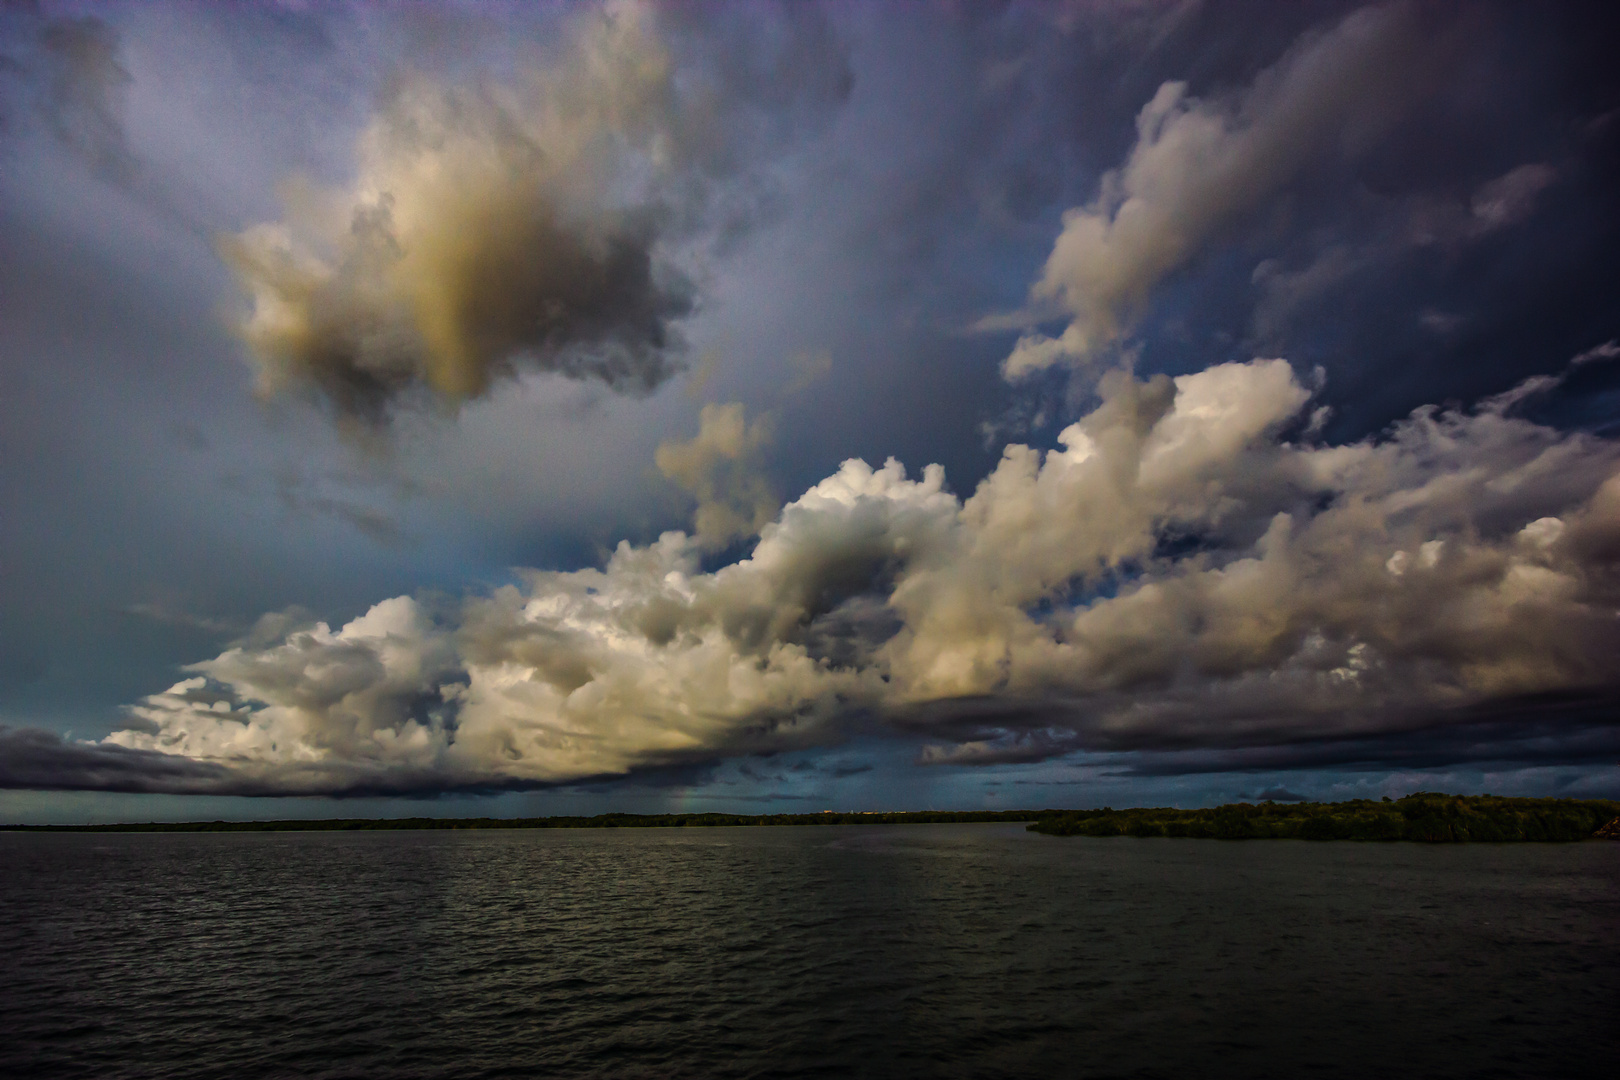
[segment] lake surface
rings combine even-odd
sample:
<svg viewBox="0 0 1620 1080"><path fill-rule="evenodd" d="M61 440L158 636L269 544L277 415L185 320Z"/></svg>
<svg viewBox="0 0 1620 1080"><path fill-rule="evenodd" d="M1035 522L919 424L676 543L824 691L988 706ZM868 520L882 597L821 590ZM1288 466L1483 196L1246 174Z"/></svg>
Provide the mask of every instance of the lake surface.
<svg viewBox="0 0 1620 1080"><path fill-rule="evenodd" d="M1615 1077L1620 1051L1620 844L1460 846L1050 838L1001 825L329 834L0 834L0 1074L9 1077L650 1077L847 1076L1044 1077Z"/></svg>

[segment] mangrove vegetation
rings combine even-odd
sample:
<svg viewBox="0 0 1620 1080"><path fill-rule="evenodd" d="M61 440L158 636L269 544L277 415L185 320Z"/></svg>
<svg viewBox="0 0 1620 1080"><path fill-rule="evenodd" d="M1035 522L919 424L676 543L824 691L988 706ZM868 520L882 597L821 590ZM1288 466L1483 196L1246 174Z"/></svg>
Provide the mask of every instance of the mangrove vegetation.
<svg viewBox="0 0 1620 1080"><path fill-rule="evenodd" d="M1584 840L1599 835L1620 837L1620 801L1458 796L1423 792L1395 800L1355 800L1337 803L1239 803L1200 809L1159 808L1063 810L868 812L853 811L755 815L716 813L633 814L515 818L433 818L170 822L82 825L0 825L0 830L60 832L234 832L737 827L988 823L1027 823L1028 830L1056 836L1409 841L1432 843Z"/></svg>
<svg viewBox="0 0 1620 1080"><path fill-rule="evenodd" d="M1334 803L1238 803L1203 809L1152 808L1083 810L1042 813L1029 827L1032 831L1059 836L1187 837L1191 838L1410 841L1427 843L1575 841L1589 839L1620 815L1620 801L1451 795L1421 791L1397 800L1356 800Z"/></svg>

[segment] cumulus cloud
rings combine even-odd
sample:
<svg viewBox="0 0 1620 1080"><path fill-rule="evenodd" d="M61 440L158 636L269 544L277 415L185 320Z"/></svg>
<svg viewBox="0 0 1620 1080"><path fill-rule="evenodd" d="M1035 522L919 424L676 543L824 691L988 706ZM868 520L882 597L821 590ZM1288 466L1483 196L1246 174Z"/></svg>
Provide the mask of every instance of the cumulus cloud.
<svg viewBox="0 0 1620 1080"><path fill-rule="evenodd" d="M190 669L186 680L131 707L132 726L104 744L220 766L256 790L340 792L540 785L824 744L873 728L922 739L924 764L1030 761L1074 751L1180 753L1350 743L1479 720L1482 711L1539 695L1613 695L1620 622L1620 444L1581 433L1563 433L1514 416L1501 397L1471 410L1423 407L1378 437L1336 446L1301 440L1312 393L1283 360L1253 360L1170 379L1108 373L1097 408L1062 432L1057 450L1008 445L999 466L965 500L950 492L937 465L914 479L893 459L878 470L852 459L766 522L748 557L705 572L701 538L674 531L643 548L623 542L600 570L522 573L521 583L444 607L397 596L338 629L319 624L237 646ZM731 444L713 430L742 424L741 410L710 413L711 442Z"/></svg>
<svg viewBox="0 0 1620 1080"><path fill-rule="evenodd" d="M1240 94L1201 99L1190 97L1185 82L1165 82L1137 116L1137 140L1123 165L1104 174L1094 201L1065 213L1061 232L1021 316L986 321L986 329L1066 317L1069 324L1057 338L1034 332L1021 337L1003 365L1004 374L1014 380L1057 364L1086 362L1119 341L1146 303L1152 290L1224 229L1253 211L1328 149L1354 154L1390 123L1420 83L1422 51L1417 21L1405 6L1359 9L1325 34L1307 36ZM1521 176L1476 207L1483 215L1510 215L1528 197L1535 177Z"/></svg>
<svg viewBox="0 0 1620 1080"><path fill-rule="evenodd" d="M767 413L748 424L742 403L706 404L700 412L700 433L689 441L670 440L659 445L654 458L659 471L699 499L694 518L696 540L713 548L723 548L734 541L755 534L778 513L779 503L759 467L759 453L771 441L771 416Z"/></svg>
<svg viewBox="0 0 1620 1080"><path fill-rule="evenodd" d="M401 393L424 386L452 402L478 395L518 361L627 388L656 386L667 374L671 322L691 309L687 286L672 269L655 265L656 220L635 191L623 192L618 206L601 198L639 158L655 169L672 74L667 57L642 20L630 10L590 24L576 53L556 68L537 71L522 87L460 86L408 75L390 90L360 143L358 178L350 192L330 193L290 184L287 222L252 227L220 245L252 302L241 328L266 392L309 383L346 414L375 418Z"/></svg>
<svg viewBox="0 0 1620 1080"><path fill-rule="evenodd" d="M283 186L286 217L222 239L220 247L249 301L239 326L266 394L293 387L313 388L345 416L380 422L399 401L426 395L453 404L485 393L494 381L524 368L597 381L627 393L655 388L678 368L678 322L695 308L695 287L675 248L702 215L712 179L739 166L736 143L755 134L747 121L747 96L769 84L772 109L791 113L797 96L818 99L836 91L785 49L775 73L740 69L725 56L710 65L679 65L653 9L624 2L582 15L567 53L506 82L457 82L421 74L403 74L386 91L357 148L357 176L348 190L328 191L296 178Z"/></svg>

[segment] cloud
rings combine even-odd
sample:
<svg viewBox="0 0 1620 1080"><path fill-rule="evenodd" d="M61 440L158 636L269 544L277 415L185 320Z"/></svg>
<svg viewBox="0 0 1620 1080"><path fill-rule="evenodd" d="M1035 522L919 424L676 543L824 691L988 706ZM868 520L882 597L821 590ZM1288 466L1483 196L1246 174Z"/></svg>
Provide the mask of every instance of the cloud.
<svg viewBox="0 0 1620 1080"><path fill-rule="evenodd" d="M297 182L287 186L288 221L252 227L220 244L252 304L240 327L267 393L304 383L317 389L343 414L376 421L407 391L426 388L452 403L477 396L520 363L625 389L649 389L669 376L673 321L691 310L690 286L655 251L660 226L654 193L625 189L635 167L660 172L670 151L658 145L672 88L669 59L642 17L626 9L587 21L573 56L515 86L453 85L423 76L405 75L390 89L361 141L359 174L350 192L325 192Z"/></svg>
<svg viewBox="0 0 1620 1080"><path fill-rule="evenodd" d="M323 492L325 478L306 475L303 470L289 467L278 470L274 478L274 490L279 501L289 517L328 517L344 522L381 545L399 547L408 541L408 535L398 520L391 514L355 501Z"/></svg>
<svg viewBox="0 0 1620 1080"><path fill-rule="evenodd" d="M45 80L38 107L53 135L104 175L117 179L125 178L134 169L134 159L128 147L123 124L123 105L132 78L120 60L120 38L117 31L95 17L52 19L41 28L40 41Z"/></svg>
<svg viewBox="0 0 1620 1080"><path fill-rule="evenodd" d="M114 744L71 742L54 732L0 725L0 789L93 790L123 792L207 792L218 786L241 787L242 779L222 764L153 751L128 749Z"/></svg>
<svg viewBox="0 0 1620 1080"><path fill-rule="evenodd" d="M1404 5L1362 8L1325 33L1307 36L1240 94L1206 99L1191 98L1184 82L1165 82L1137 116L1137 140L1123 165L1104 174L1093 202L1065 212L1062 230L1034 287L1023 320L1026 326L1060 316L1071 320L1058 338L1032 332L1020 338L1002 368L1012 381L1057 364L1085 363L1119 341L1146 304L1153 289L1220 232L1254 210L1329 149L1355 154L1392 122L1421 83L1423 52L1415 18ZM1484 214L1510 214L1529 194L1533 178L1525 176L1478 204ZM985 329L1005 328L1010 321L1005 316L980 325Z"/></svg>
<svg viewBox="0 0 1620 1080"><path fill-rule="evenodd" d="M131 707L132 726L107 743L219 765L256 790L351 792L519 787L568 782L822 745L873 729L923 741L922 763L965 764L1037 760L1078 750L1145 755L1140 768L1192 768L1198 755L1275 769L1310 746L1354 748L1480 722L1559 722L1522 703L1547 695L1613 695L1620 627L1620 445L1533 424L1493 402L1471 410L1423 407L1379 436L1336 446L1297 440L1313 395L1282 360L1255 360L1173 378L1107 374L1097 408L1061 433L1059 450L1006 446L1000 465L964 500L947 491L939 466L912 480L894 460L878 470L854 459L781 510L743 560L704 572L702 539L675 531L642 548L623 542L600 570L521 573L521 583L451 605L397 596L336 630L322 624L260 636L190 668L186 680ZM740 445L742 414L713 411L710 444ZM1430 739L1431 758L1471 759L1464 743Z"/></svg>
<svg viewBox="0 0 1620 1080"><path fill-rule="evenodd" d="M1555 181L1557 174L1555 168L1543 163L1530 163L1518 167L1485 185L1473 197L1469 208L1477 231L1489 231L1520 222L1532 212L1539 193Z"/></svg>
<svg viewBox="0 0 1620 1080"><path fill-rule="evenodd" d="M1342 291L1346 282L1375 272L1389 274L1410 253L1438 248L1451 253L1527 221L1537 208L1542 192L1559 179L1559 171L1548 163L1532 161L1478 184L1466 197L1428 193L1385 199L1365 190L1357 191L1350 204L1359 204L1364 219L1347 230L1329 230L1310 260L1297 269L1286 268L1281 259L1267 258L1257 265L1251 277L1260 294L1251 320L1254 339L1272 346L1285 340L1284 332L1301 312ZM1468 321L1463 316L1430 308L1418 314L1419 325L1439 337L1449 337Z"/></svg>
<svg viewBox="0 0 1620 1080"><path fill-rule="evenodd" d="M161 603L138 603L119 608L122 613L139 617L163 625L187 628L217 634L237 634L244 628L238 621L227 618L219 618L193 613Z"/></svg>
<svg viewBox="0 0 1620 1080"><path fill-rule="evenodd" d="M1544 374L1532 376L1506 391L1483 400L1479 407L1484 411L1505 414L1525 401L1551 392L1561 387L1575 369L1589 364L1611 360L1620 355L1620 348L1614 340L1581 352L1571 358L1565 370L1555 375Z"/></svg>
<svg viewBox="0 0 1620 1080"><path fill-rule="evenodd" d="M746 212L713 195L713 180L741 169L744 152L780 134L758 131L756 102L789 116L840 91L825 84L829 67L809 67L794 49L778 50L778 71L740 64L732 51L677 63L677 35L651 7L620 2L578 17L566 54L500 82L459 82L418 73L403 73L390 84L357 146L357 175L348 190L330 191L294 176L282 188L286 217L221 239L220 251L235 273L249 304L238 325L265 393L312 388L344 417L380 424L400 403L433 399L455 406L522 370L553 373L634 394L656 388L681 367L679 322L696 309L696 289L683 243L704 223L711 201L734 233Z"/></svg>
<svg viewBox="0 0 1620 1080"><path fill-rule="evenodd" d="M742 403L706 404L700 412L700 432L691 441L666 440L656 449L655 460L659 471L699 499L694 518L696 540L708 547L719 550L736 540L754 535L776 515L780 505L763 474L758 469L760 452L771 440L771 414L766 414L747 424Z"/></svg>
<svg viewBox="0 0 1620 1080"><path fill-rule="evenodd" d="M1620 341L1611 340L1586 350L1572 358L1570 362L1571 366L1579 366L1595 362L1614 359L1620 356Z"/></svg>
<svg viewBox="0 0 1620 1080"><path fill-rule="evenodd" d="M1020 732L996 739L975 739L950 745L925 744L919 754L916 763L923 765L965 765L974 766L1034 763L1059 755L1077 746L1072 737L1065 739L1048 731Z"/></svg>
<svg viewBox="0 0 1620 1080"><path fill-rule="evenodd" d="M833 363L830 351L824 349L802 351L789 359L789 367L793 373L792 377L784 387L782 392L784 396L791 396L802 392L826 376L832 369Z"/></svg>
<svg viewBox="0 0 1620 1080"><path fill-rule="evenodd" d="M1587 694L1552 694L1510 699L1436 718L1434 722L1415 729L1364 737L1308 739L1274 745L1144 752L1124 755L1114 764L1113 776L1168 776L1231 772L1302 771L1320 769L1364 771L1437 768L1461 764L1534 766L1585 765L1620 755L1620 722L1616 722L1616 696L1611 692Z"/></svg>
<svg viewBox="0 0 1620 1080"><path fill-rule="evenodd" d="M1369 251L1385 260L1408 249L1438 245L1455 248L1524 222L1535 212L1542 192L1560 178L1557 169L1548 163L1525 163L1479 185L1466 202L1455 197L1419 196L1394 203L1390 214L1398 223L1391 236Z"/></svg>
<svg viewBox="0 0 1620 1080"><path fill-rule="evenodd" d="M0 14L0 73L0 135L17 136L30 120L40 123L45 134L84 162L103 179L122 183L132 178L137 166L125 128L128 95L134 79L125 65L122 35L118 29L96 16L47 17L36 5L18 4Z"/></svg>

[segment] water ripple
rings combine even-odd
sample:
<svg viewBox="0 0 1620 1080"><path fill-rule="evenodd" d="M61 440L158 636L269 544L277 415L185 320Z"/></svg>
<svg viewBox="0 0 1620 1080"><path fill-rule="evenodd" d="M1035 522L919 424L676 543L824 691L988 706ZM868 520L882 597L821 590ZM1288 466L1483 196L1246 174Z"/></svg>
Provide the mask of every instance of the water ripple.
<svg viewBox="0 0 1620 1080"><path fill-rule="evenodd" d="M1014 827L992 825L776 829L264 834L0 834L0 1074L9 1077L830 1077L1611 1076L1620 1037L1620 845L1426 847L1033 837Z"/></svg>

